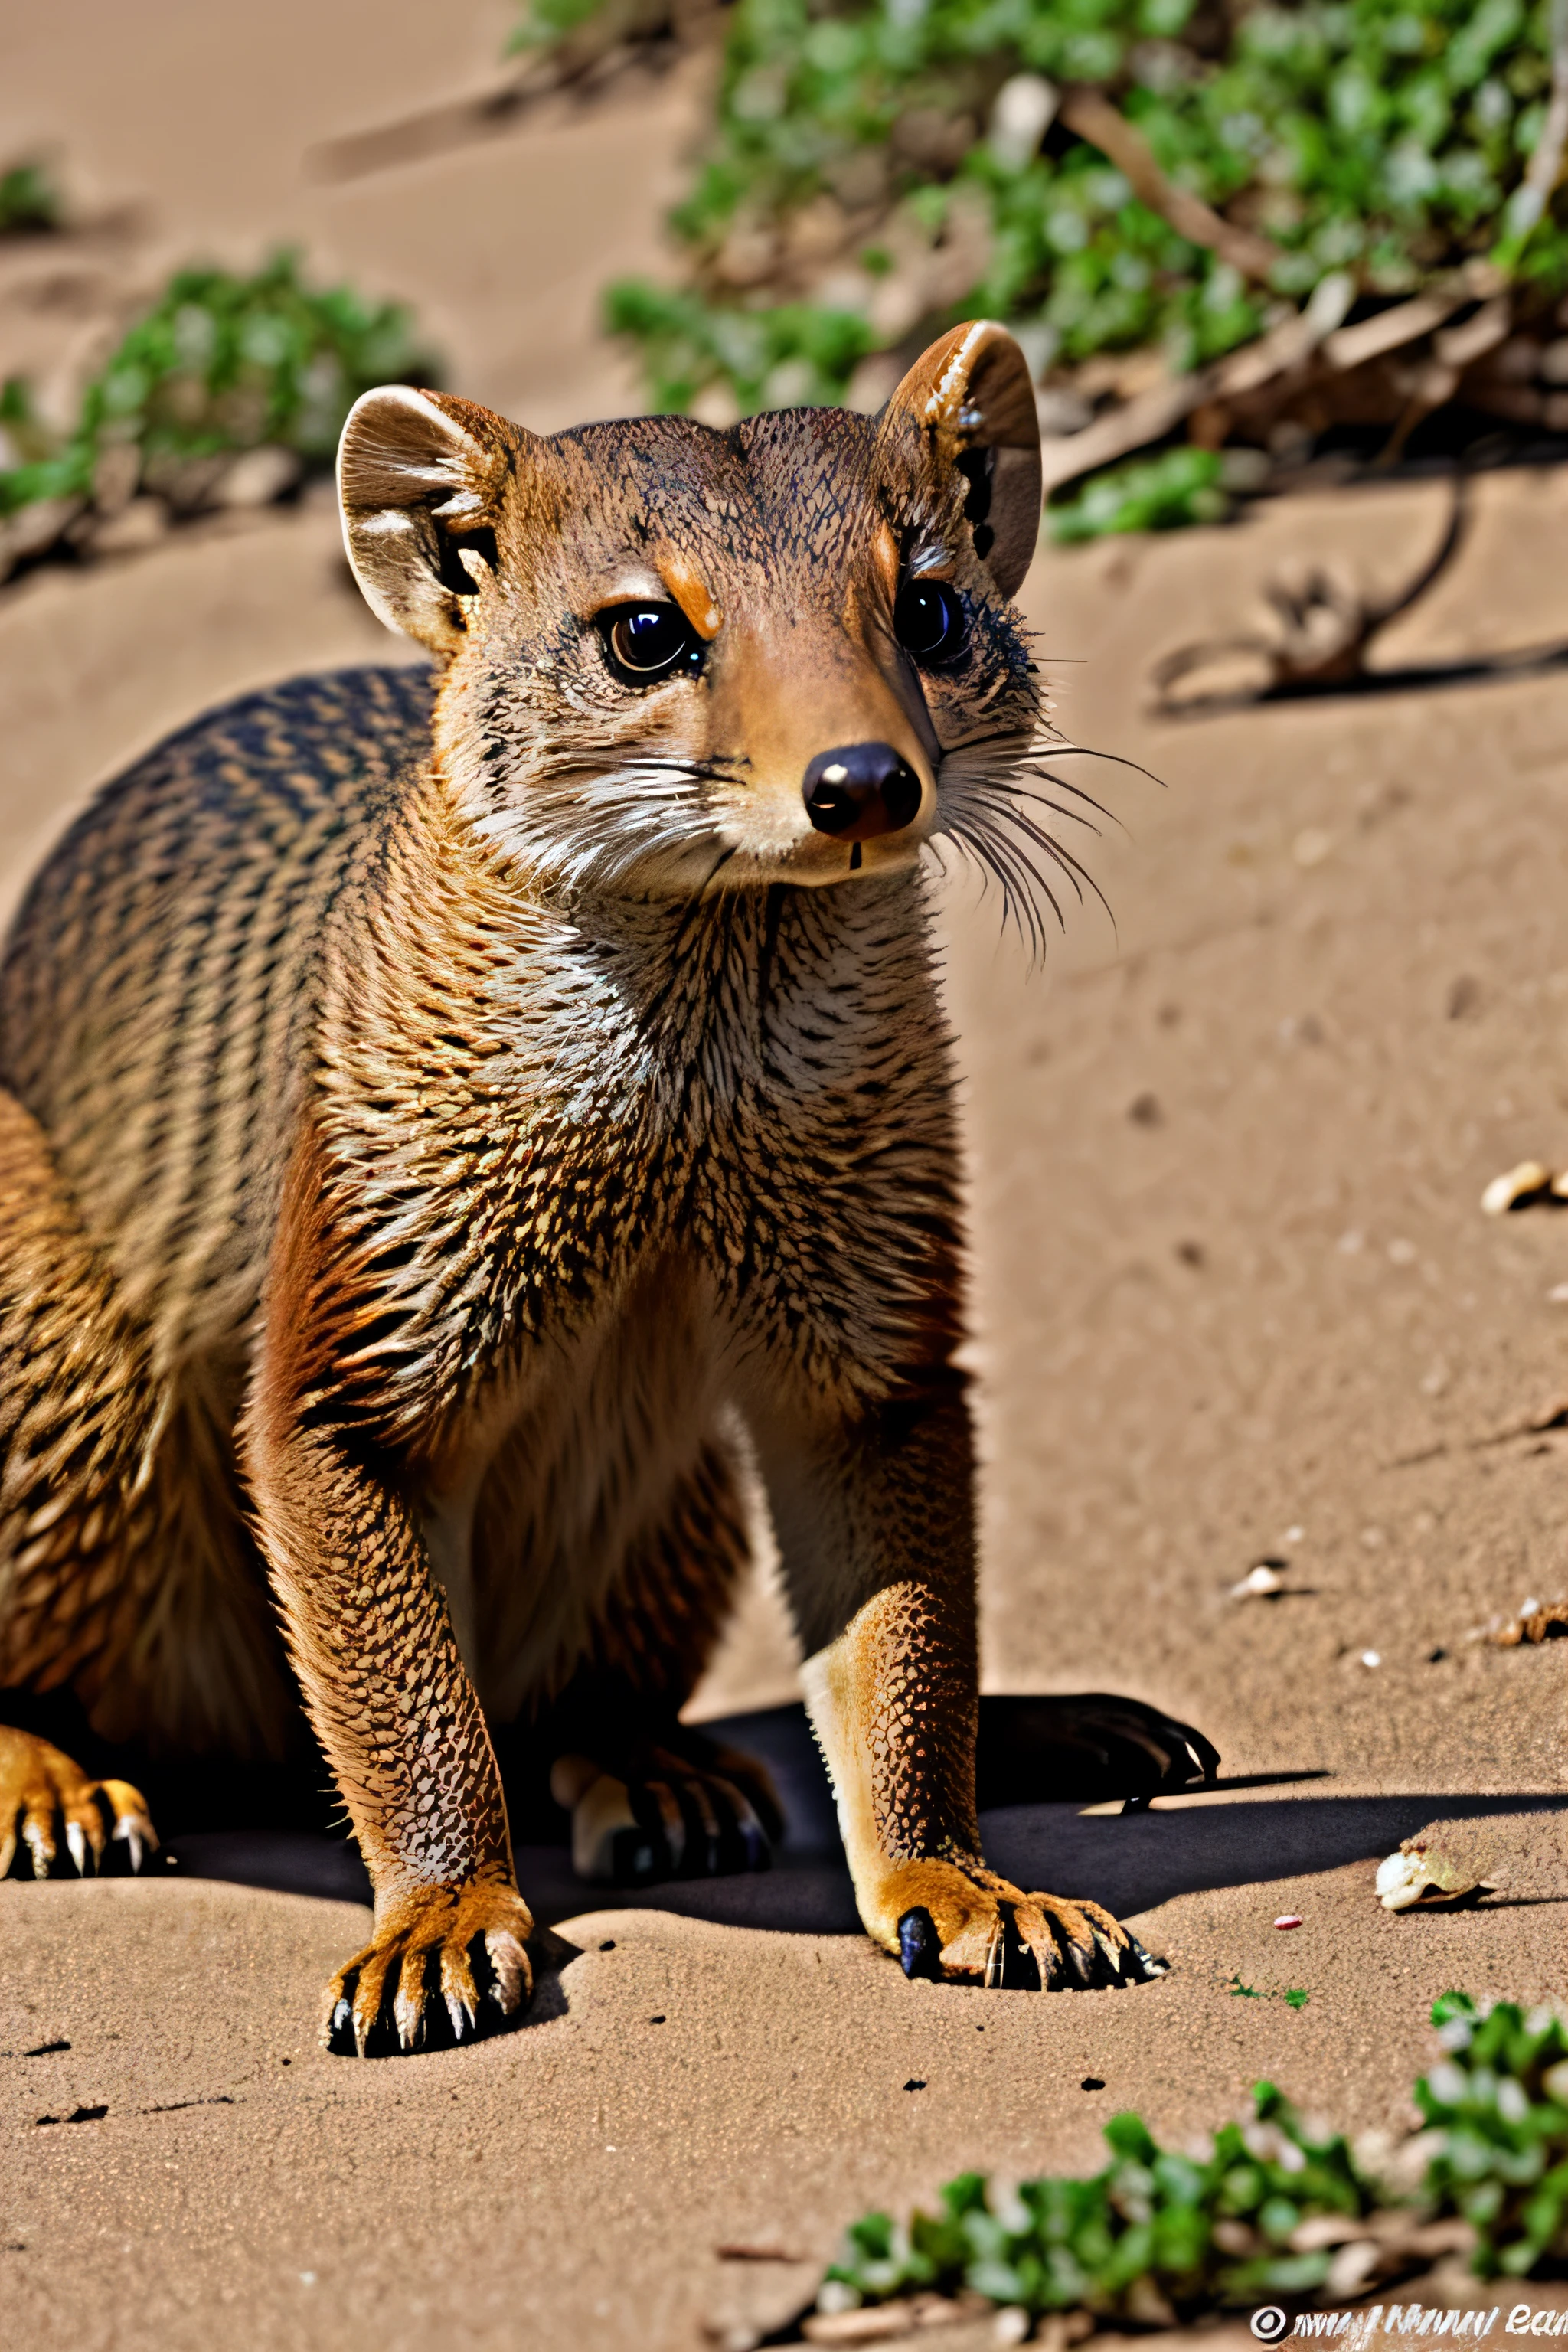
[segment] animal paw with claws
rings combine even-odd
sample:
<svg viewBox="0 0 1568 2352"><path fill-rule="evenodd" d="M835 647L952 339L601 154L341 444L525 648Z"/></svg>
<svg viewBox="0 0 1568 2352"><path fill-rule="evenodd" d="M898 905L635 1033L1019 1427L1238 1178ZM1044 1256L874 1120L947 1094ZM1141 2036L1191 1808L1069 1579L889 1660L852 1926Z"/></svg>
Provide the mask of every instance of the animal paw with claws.
<svg viewBox="0 0 1568 2352"><path fill-rule="evenodd" d="M143 1795L127 1780L92 1779L54 1745L29 1733L0 1726L0 1879L10 1872L20 1844L29 1853L34 1879L47 1879L58 1867L61 1840L79 1877L105 1869L115 1846L123 1846L132 1873L160 1846Z"/></svg>
<svg viewBox="0 0 1568 2352"><path fill-rule="evenodd" d="M551 1786L557 1801L571 1812L574 1866L588 1881L621 1885L647 1885L670 1879L739 1874L766 1869L784 1827L782 1811L767 1770L755 1759L682 1726L661 1740L637 1740L607 1765L580 1754L561 1756L552 1770Z"/></svg>
<svg viewBox="0 0 1568 2352"><path fill-rule="evenodd" d="M433 1886L410 1889L387 1906L370 1943L346 1964L329 1985L321 2038L326 2050L339 2055L379 2056L452 2046L505 2030L521 2018L531 1992L531 1974L524 1945L532 1929L531 1916L514 1886L479 1884L456 1888Z"/></svg>
<svg viewBox="0 0 1568 2352"><path fill-rule="evenodd" d="M931 1860L896 1865L879 1907L894 1910L897 1950L906 1975L1007 1989L1056 1990L1123 1987L1166 1974L1169 1964L1152 1955L1103 1907L1094 1903L1022 1890L982 1866Z"/></svg>

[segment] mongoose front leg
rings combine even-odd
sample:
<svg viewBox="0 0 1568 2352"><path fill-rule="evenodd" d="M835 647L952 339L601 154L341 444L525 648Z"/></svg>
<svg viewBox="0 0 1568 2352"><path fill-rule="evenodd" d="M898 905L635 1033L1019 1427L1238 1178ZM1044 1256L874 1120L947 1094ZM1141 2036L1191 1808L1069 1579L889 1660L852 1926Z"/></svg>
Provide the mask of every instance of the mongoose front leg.
<svg viewBox="0 0 1568 2352"><path fill-rule="evenodd" d="M268 1557L306 1705L348 1811L374 1885L374 1934L329 1985L322 2034L328 2048L363 2054L391 2029L405 2051L429 2040L428 1998L438 1991L454 2037L459 2041L519 2012L531 1987L524 1944L533 1923L515 1885L504 1800L487 1727L459 1654L446 1605L407 1504L330 1433L296 1427L254 1437L252 1458L263 1547Z"/></svg>
<svg viewBox="0 0 1568 2352"><path fill-rule="evenodd" d="M328 1986L322 2035L329 2049L364 2055L381 2046L416 2049L446 2024L459 2042L521 2013L531 1988L524 1942L533 1924L515 1884L505 1802L491 1742L410 1501L399 1489L391 1458L353 1427L329 1369L331 1349L312 1318L310 1279L285 1311L274 1288L250 1408L246 1446L259 1537L282 1608L286 1633L309 1713L348 1810L374 1890L374 1934Z"/></svg>
<svg viewBox="0 0 1568 2352"><path fill-rule="evenodd" d="M834 1782L844 1840L864 1926L912 1975L1049 1990L1130 1983L1162 1973L1164 1968L1100 1905L1018 1888L984 1865L974 1803L974 1748L978 1703L969 1422L963 1398L953 1385L933 1398L889 1408L795 1456L795 1474L773 1484L787 1568L807 1632L827 1633L805 1666L807 1702Z"/></svg>

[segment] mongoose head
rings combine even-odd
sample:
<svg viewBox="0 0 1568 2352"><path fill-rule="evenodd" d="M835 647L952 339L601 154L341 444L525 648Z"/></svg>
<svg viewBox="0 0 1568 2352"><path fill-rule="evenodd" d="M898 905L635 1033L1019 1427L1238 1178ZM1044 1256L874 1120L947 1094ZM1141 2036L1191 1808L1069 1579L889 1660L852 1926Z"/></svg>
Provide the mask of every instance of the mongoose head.
<svg viewBox="0 0 1568 2352"><path fill-rule="evenodd" d="M535 879L561 889L696 896L710 889L843 883L909 866L934 835L963 842L1018 888L1029 846L997 829L995 816L1039 726L1039 694L1011 599L1037 541L1041 475L1036 405L1027 363L1003 328L984 321L954 329L922 355L877 418L829 409L758 415L723 432L673 415L598 424L541 438L463 399L399 386L366 394L342 433L338 476L349 559L370 605L388 625L420 639L447 667L437 702L436 757L450 788L483 835Z"/></svg>

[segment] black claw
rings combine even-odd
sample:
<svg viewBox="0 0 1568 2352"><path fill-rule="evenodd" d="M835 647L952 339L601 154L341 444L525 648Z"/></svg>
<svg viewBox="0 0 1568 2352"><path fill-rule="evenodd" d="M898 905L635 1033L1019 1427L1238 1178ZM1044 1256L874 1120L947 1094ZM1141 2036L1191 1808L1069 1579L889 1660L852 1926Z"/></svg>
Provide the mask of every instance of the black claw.
<svg viewBox="0 0 1568 2352"><path fill-rule="evenodd" d="M1010 1907L1004 1906L1004 1942L1001 1989L1037 1991L1042 1990L1042 1974L1036 1953L1019 1933L1014 1913Z"/></svg>
<svg viewBox="0 0 1568 2352"><path fill-rule="evenodd" d="M621 1887L646 1885L670 1875L668 1852L663 1842L643 1828L616 1830L611 1843L611 1883Z"/></svg>
<svg viewBox="0 0 1568 2352"><path fill-rule="evenodd" d="M1145 1980L1151 1980L1170 1972L1170 1963L1163 1958L1152 1954L1138 1938L1128 1931L1128 1941L1135 1958L1139 1974Z"/></svg>
<svg viewBox="0 0 1568 2352"><path fill-rule="evenodd" d="M1205 1736L1193 1727L1173 1722L1171 1727L1184 1743L1188 1755L1198 1767L1204 1780L1211 1782L1216 1779L1222 1759L1219 1752Z"/></svg>
<svg viewBox="0 0 1568 2352"><path fill-rule="evenodd" d="M722 1825L719 1868L726 1874L749 1874L768 1868L772 1858L767 1834L743 1789L731 1779L715 1776L707 1784Z"/></svg>
<svg viewBox="0 0 1568 2352"><path fill-rule="evenodd" d="M1052 1921L1068 1973L1076 1988L1081 1990L1092 1989L1096 1981L1098 1955L1091 1939L1087 1945L1071 1935L1064 1925Z"/></svg>
<svg viewBox="0 0 1568 2352"><path fill-rule="evenodd" d="M637 1828L616 1832L612 1843L612 1865L616 1884L642 1884L684 1874L676 1865L674 1839L679 1834L684 1854L689 1856L689 1823L683 1822L682 1811L669 1788L660 1782L628 1782L628 1798Z"/></svg>
<svg viewBox="0 0 1568 2352"><path fill-rule="evenodd" d="M1098 1957L1097 1981L1103 1986L1120 1990L1127 1981L1123 1968L1123 1957L1102 1930L1096 1927L1092 1931ZM1130 1952L1127 1958L1131 1962L1132 1957Z"/></svg>
<svg viewBox="0 0 1568 2352"><path fill-rule="evenodd" d="M485 1930L481 1930L471 1938L466 1950L478 1998L478 2011L471 2023L465 2017L458 2039L481 2038L514 2021L502 2008L500 1978L489 1955ZM520 2019L529 2004L525 1998L517 2014Z"/></svg>
<svg viewBox="0 0 1568 2352"><path fill-rule="evenodd" d="M704 1794L690 1777L672 1778L668 1786L684 1825L684 1843L681 1861L674 1874L681 1878L718 1875L722 1865L719 1850L721 1828L705 1800Z"/></svg>
<svg viewBox="0 0 1568 2352"><path fill-rule="evenodd" d="M1041 1990L1051 1992L1064 1989L1068 1972L1060 1941L1047 1916L1049 1938L1046 1966L1041 1969L1037 1957L1037 1969Z"/></svg>
<svg viewBox="0 0 1568 2352"><path fill-rule="evenodd" d="M342 1996L334 2008L329 2030L328 2049L331 2054L352 2057L357 2055L351 2000Z"/></svg>
<svg viewBox="0 0 1568 2352"><path fill-rule="evenodd" d="M617 1832L612 1844L613 1882L625 1885L752 1873L771 1868L772 1850L768 1836L742 1793L717 1775L701 1780L671 1773L666 1780L628 1782L628 1792L637 1828ZM681 1851L679 1864L675 1861L674 1834L679 1829Z"/></svg>
<svg viewBox="0 0 1568 2352"><path fill-rule="evenodd" d="M414 2043L404 2044L393 2009L397 1989L399 1970L390 1970L384 1990L381 2005L366 2036L363 2055L368 2060L381 2060L404 2054L410 2050L423 2047L423 2019Z"/></svg>
<svg viewBox="0 0 1568 2352"><path fill-rule="evenodd" d="M898 1924L899 1946L900 1962L907 1978L940 1981L942 1976L940 1941L931 1913L923 1907L914 1907L903 1914Z"/></svg>
<svg viewBox="0 0 1568 2352"><path fill-rule="evenodd" d="M1041 1971L1043 1990L1057 1990L1065 1987L1083 1988L1082 1956L1052 1908L1041 1906L1053 1953L1053 1964L1047 1971Z"/></svg>

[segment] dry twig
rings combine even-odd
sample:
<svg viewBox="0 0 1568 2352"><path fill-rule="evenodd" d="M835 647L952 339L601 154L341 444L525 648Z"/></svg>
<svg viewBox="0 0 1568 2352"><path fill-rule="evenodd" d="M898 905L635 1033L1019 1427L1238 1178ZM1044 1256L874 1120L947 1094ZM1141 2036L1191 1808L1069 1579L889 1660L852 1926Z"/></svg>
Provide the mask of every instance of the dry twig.
<svg viewBox="0 0 1568 2352"><path fill-rule="evenodd" d="M1163 217L1185 239L1215 253L1248 279L1266 284L1282 252L1268 239L1230 223L1193 193L1168 180L1141 131L1097 89L1080 86L1067 92L1058 112L1064 125L1101 152L1121 172L1141 201Z"/></svg>
<svg viewBox="0 0 1568 2352"><path fill-rule="evenodd" d="M1551 22L1552 54L1552 95L1539 137L1511 210L1511 226L1515 236L1521 240L1538 224L1562 176L1564 149L1568 142L1568 0L1553 0Z"/></svg>

